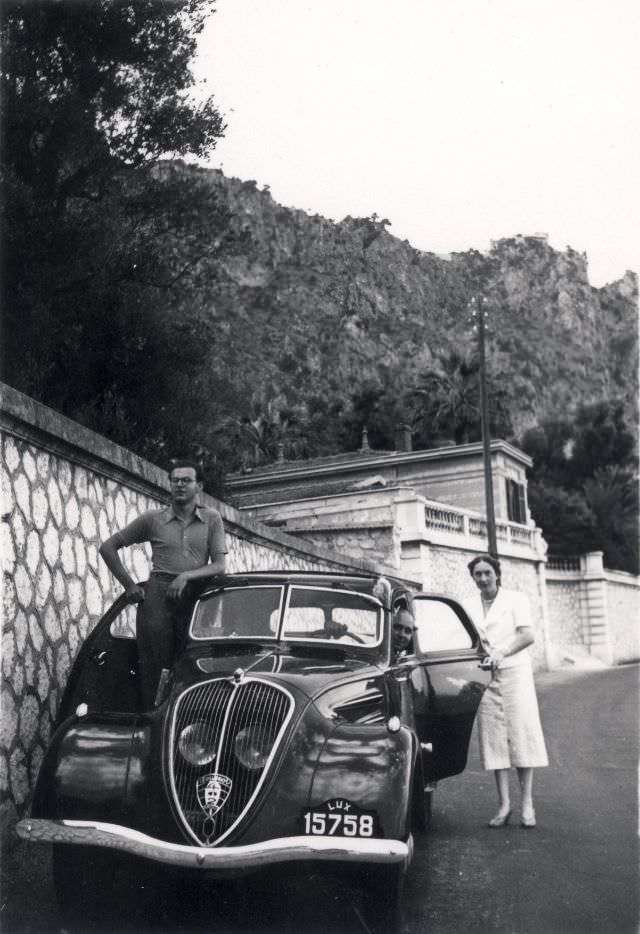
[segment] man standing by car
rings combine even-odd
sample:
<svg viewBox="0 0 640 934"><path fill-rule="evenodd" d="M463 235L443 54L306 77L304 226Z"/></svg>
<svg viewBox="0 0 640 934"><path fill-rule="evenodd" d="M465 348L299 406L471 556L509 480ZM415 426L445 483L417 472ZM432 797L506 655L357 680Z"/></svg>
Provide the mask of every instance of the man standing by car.
<svg viewBox="0 0 640 934"><path fill-rule="evenodd" d="M226 548L223 523L218 511L198 505L197 498L203 487L202 469L193 461L176 460L170 472L171 502L166 508L147 511L101 544L100 554L110 571L122 585L131 602L139 603L136 626L141 700L146 710L153 705L161 671L172 667L175 648L183 635L179 613L180 601L189 582L209 578L224 573ZM134 581L118 555L119 548L150 541L152 553L152 568L149 580L144 589Z"/></svg>

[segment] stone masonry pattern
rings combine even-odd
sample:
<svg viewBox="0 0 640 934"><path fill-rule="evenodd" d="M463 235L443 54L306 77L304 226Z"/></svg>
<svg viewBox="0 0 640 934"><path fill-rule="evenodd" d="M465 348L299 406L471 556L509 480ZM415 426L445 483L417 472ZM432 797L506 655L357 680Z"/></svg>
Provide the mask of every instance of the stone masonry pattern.
<svg viewBox="0 0 640 934"><path fill-rule="evenodd" d="M73 659L85 637L117 592L117 586L98 554L99 543L136 515L156 505L151 499L123 488L110 480L92 475L86 469L37 450L9 436L4 436L2 456L2 517L3 611L5 621L14 621L11 627L5 626L2 642L2 679L0 737L0 819L4 825L22 811L31 790L50 735L50 727ZM132 548L131 565L140 579L146 578L148 565L143 547Z"/></svg>
<svg viewBox="0 0 640 934"><path fill-rule="evenodd" d="M24 813L48 742L61 693L80 645L121 589L97 554L101 542L142 512L160 506L162 502L12 436L3 433L1 466L2 512L0 528L3 577L2 683L0 702L0 828L5 829ZM327 570L331 562L316 560L227 534L229 571L290 568ZM126 562L140 580L147 579L149 567L147 546L135 546L124 553Z"/></svg>

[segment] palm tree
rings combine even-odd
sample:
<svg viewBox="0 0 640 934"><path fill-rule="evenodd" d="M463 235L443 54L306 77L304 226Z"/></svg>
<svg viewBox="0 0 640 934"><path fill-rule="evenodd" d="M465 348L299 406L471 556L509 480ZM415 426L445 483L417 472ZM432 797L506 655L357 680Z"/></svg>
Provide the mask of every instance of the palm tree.
<svg viewBox="0 0 640 934"><path fill-rule="evenodd" d="M639 559L638 536L638 490L637 479L633 477L629 471L616 465L595 469L593 476L584 481L583 488L586 501L594 517L599 544L604 553L604 562L607 567L638 573Z"/></svg>
<svg viewBox="0 0 640 934"><path fill-rule="evenodd" d="M246 468L271 463L282 457L292 460L305 456L306 446L304 428L306 414L302 407L290 407L284 397L275 393L272 387L255 393L251 397L248 412L239 417L233 416L226 420L221 429L232 434L236 448L236 457Z"/></svg>
<svg viewBox="0 0 640 934"><path fill-rule="evenodd" d="M410 422L414 425L421 437L421 442L427 444L436 439L453 440L457 445L479 440L481 435L480 414L480 385L479 360L476 354L469 351L454 349L437 356L434 367L423 373L416 387L408 391L406 399ZM507 394L503 379L499 374L489 373L489 400L491 433L504 437L511 434L511 425L507 405Z"/></svg>

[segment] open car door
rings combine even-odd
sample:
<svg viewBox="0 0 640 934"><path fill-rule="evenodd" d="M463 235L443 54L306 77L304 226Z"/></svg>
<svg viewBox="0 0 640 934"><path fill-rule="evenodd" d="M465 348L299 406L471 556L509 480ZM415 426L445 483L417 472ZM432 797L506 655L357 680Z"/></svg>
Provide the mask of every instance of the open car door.
<svg viewBox="0 0 640 934"><path fill-rule="evenodd" d="M455 600L444 597L416 594L413 599L416 625L414 651L403 661L413 698L414 725L420 741L420 751L425 782L433 782L462 772L466 765L469 742L474 721L482 696L491 678L491 671L482 665L487 654L477 631L463 609Z"/></svg>
<svg viewBox="0 0 640 934"><path fill-rule="evenodd" d="M80 703L86 703L91 711L134 712L138 711L137 652L135 636L136 605L128 602L123 593L98 622L83 644L72 667L62 699L57 720L58 724L73 713Z"/></svg>

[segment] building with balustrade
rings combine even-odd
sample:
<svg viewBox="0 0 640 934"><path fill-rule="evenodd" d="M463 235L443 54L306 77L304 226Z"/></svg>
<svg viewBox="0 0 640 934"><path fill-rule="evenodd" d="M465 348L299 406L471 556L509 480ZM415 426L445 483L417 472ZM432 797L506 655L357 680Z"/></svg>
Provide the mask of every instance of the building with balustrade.
<svg viewBox="0 0 640 934"><path fill-rule="evenodd" d="M359 557L397 569L398 575L420 582L425 589L447 593L464 600L476 589L465 567L472 556L488 548L482 444L449 445L427 450L412 451L407 433L399 432L397 451L370 450L365 433L360 451L303 461L285 461L281 455L276 463L227 476L228 499L242 512L261 523L339 554ZM525 591L530 599L538 632L535 651L537 667L552 668L564 663L629 661L640 656L637 620L639 578L603 568L601 552L577 556L573 560L549 561L544 536L531 517L527 499L527 470L533 462L525 453L503 440L493 440L490 447L498 552L502 563L505 586Z"/></svg>
<svg viewBox="0 0 640 934"><path fill-rule="evenodd" d="M432 546L474 553L487 550L483 448L480 443L447 446L414 452L406 441L399 451L373 451L367 446L365 433L360 451L303 461L285 461L227 476L227 488L232 504L262 522L340 550L351 549L391 563L400 571L409 567L430 588L435 582L429 574L428 550ZM526 454L503 440L494 440L490 446L497 538L500 555L535 562L544 561L546 549L540 530L536 528L528 509L526 472L532 462Z"/></svg>

